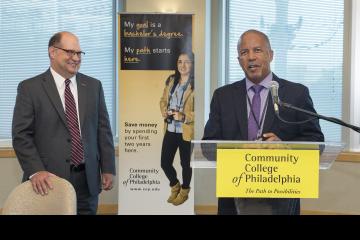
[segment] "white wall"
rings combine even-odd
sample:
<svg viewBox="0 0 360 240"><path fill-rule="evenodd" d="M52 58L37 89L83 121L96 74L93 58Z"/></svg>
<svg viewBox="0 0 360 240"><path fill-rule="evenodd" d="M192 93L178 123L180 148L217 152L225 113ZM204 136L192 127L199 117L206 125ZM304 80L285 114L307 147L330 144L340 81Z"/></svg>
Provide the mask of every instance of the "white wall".
<svg viewBox="0 0 360 240"><path fill-rule="evenodd" d="M321 170L319 184L320 184L319 195L319 199L302 199L301 204L302 210L344 214L360 214L360 189L359 185L360 181L360 163L346 162L335 162L330 170Z"/></svg>

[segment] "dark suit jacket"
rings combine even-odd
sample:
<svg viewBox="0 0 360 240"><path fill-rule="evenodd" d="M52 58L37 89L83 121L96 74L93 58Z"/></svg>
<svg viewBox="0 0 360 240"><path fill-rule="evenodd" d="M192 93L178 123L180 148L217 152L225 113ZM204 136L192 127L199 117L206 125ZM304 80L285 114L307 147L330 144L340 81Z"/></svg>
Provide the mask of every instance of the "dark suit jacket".
<svg viewBox="0 0 360 240"><path fill-rule="evenodd" d="M27 180L34 173L45 170L65 179L70 179L71 137L67 124L64 109L54 80L49 68L46 72L35 77L21 82L18 87L18 92L15 105L12 126L13 146L20 164L24 172L23 181ZM101 177L100 173L111 173L115 175L115 159L113 139L107 111L101 82L84 74L78 73L76 76L77 81L78 95L79 115L86 167L86 173L89 190L92 195L98 194L101 190Z"/></svg>
<svg viewBox="0 0 360 240"><path fill-rule="evenodd" d="M211 102L209 119L205 127L203 139L206 140L248 140L248 134L247 129L248 121L247 117L246 82L244 78L243 80L221 87L215 91ZM317 119L304 124L296 125L285 124L276 118L275 114L272 99L270 98L264 122L263 133L272 132L278 136L282 141L324 141L324 137ZM279 90L278 92L280 100L291 104L297 107L310 111L315 112L312 100L309 94L308 88L300 84L287 81L279 78L273 73L273 80L279 82ZM300 121L310 118L306 115L289 109L280 108L280 116L287 121ZM219 199L219 212L228 213L236 213L234 202L232 198Z"/></svg>

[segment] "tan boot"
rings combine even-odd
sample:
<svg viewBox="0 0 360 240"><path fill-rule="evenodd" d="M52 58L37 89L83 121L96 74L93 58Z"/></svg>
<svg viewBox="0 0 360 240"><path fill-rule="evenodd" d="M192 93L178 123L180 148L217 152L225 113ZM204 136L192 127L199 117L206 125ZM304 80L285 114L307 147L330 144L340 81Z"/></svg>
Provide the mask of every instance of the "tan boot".
<svg viewBox="0 0 360 240"><path fill-rule="evenodd" d="M179 205L183 203L188 199L188 195L190 191L190 188L186 189L181 188L180 192L179 193L173 202L172 202L175 206Z"/></svg>
<svg viewBox="0 0 360 240"><path fill-rule="evenodd" d="M177 184L171 187L171 194L168 199L167 201L168 203L172 203L175 200L179 193L181 188L179 181Z"/></svg>

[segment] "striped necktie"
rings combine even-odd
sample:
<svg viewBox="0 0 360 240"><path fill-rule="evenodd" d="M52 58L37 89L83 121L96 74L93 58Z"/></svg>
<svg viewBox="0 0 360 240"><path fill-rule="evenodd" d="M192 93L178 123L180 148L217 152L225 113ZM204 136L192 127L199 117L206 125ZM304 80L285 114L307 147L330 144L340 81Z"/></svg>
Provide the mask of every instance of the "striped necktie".
<svg viewBox="0 0 360 240"><path fill-rule="evenodd" d="M83 145L81 139L78 119L77 114L77 110L74 98L69 85L71 82L71 80L67 79L65 81L65 113L69 130L71 135L71 164L75 165L76 166L80 164L81 164L84 159L84 154Z"/></svg>

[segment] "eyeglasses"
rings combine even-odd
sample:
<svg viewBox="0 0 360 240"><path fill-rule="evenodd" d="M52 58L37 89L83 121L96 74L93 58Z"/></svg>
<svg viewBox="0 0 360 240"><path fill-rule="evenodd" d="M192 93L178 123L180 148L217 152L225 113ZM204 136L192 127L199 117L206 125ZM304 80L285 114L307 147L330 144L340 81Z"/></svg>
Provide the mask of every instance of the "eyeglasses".
<svg viewBox="0 0 360 240"><path fill-rule="evenodd" d="M69 58L71 58L76 55L77 55L78 58L80 58L85 55L85 52L81 51L76 51L62 48L54 46L52 47L65 51L63 52L67 52L66 53Z"/></svg>

